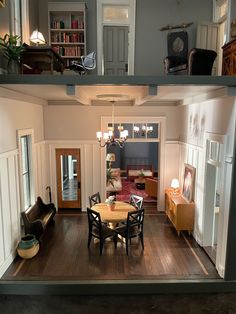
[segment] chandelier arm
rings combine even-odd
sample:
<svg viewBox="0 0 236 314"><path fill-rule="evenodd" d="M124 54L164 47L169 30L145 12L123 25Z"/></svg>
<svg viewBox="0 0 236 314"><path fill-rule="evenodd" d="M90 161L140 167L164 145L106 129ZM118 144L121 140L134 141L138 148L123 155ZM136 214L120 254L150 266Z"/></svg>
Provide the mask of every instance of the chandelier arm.
<svg viewBox="0 0 236 314"><path fill-rule="evenodd" d="M100 142L100 147L102 147L102 148L106 146L107 144L105 141L103 145L101 141Z"/></svg>

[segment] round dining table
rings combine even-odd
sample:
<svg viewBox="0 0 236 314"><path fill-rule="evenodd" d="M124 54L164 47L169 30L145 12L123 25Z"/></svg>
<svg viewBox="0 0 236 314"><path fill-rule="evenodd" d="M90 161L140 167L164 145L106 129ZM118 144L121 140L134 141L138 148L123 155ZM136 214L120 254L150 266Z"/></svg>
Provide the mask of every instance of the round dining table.
<svg viewBox="0 0 236 314"><path fill-rule="evenodd" d="M135 210L135 207L128 203L117 201L116 200L115 205L113 210L109 209L109 207L107 203L99 203L92 206L92 210L96 211L100 213L101 219L104 223L105 222L112 224L116 224L123 221L126 221L127 217L127 213Z"/></svg>

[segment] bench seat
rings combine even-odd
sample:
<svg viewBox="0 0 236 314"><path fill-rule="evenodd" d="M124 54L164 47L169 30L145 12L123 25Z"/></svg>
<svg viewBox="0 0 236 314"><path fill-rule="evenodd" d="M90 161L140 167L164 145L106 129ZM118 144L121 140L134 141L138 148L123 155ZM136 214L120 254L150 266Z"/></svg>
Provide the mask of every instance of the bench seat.
<svg viewBox="0 0 236 314"><path fill-rule="evenodd" d="M54 218L56 211L55 205L52 203L47 204L43 203L41 197L37 197L37 199L36 203L25 211L21 213L22 218L24 223L25 230L25 234L33 234L38 239L40 238L47 226L50 222L54 222L53 218Z"/></svg>

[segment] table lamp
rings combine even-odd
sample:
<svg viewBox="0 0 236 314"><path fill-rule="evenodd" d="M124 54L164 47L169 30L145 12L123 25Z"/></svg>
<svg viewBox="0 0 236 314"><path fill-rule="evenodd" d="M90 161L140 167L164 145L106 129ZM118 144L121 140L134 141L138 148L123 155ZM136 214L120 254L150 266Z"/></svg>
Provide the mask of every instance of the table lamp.
<svg viewBox="0 0 236 314"><path fill-rule="evenodd" d="M45 40L43 34L36 29L37 30L34 30L30 37L30 41L36 44L37 47L40 44L45 44Z"/></svg>
<svg viewBox="0 0 236 314"><path fill-rule="evenodd" d="M116 161L115 160L115 154L113 153L108 153L106 157L106 161L110 162L109 163L109 168L111 168L112 162Z"/></svg>
<svg viewBox="0 0 236 314"><path fill-rule="evenodd" d="M173 190L173 195L178 195L179 193L179 189L180 185L179 184L179 180L175 178L173 179L172 179L171 183L171 187Z"/></svg>

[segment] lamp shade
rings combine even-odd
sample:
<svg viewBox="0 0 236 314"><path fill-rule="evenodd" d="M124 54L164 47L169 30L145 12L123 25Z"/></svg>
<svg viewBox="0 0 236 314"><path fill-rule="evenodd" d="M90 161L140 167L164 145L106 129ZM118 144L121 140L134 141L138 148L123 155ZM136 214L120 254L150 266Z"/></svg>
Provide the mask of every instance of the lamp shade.
<svg viewBox="0 0 236 314"><path fill-rule="evenodd" d="M178 189L180 185L179 184L179 180L175 178L173 180L172 178L171 187L171 188Z"/></svg>
<svg viewBox="0 0 236 314"><path fill-rule="evenodd" d="M115 161L115 154L113 153L108 153L106 157L106 161L113 162Z"/></svg>
<svg viewBox="0 0 236 314"><path fill-rule="evenodd" d="M30 41L36 44L45 44L45 40L44 37L41 32L40 33L37 29L35 30L34 30L30 37Z"/></svg>

